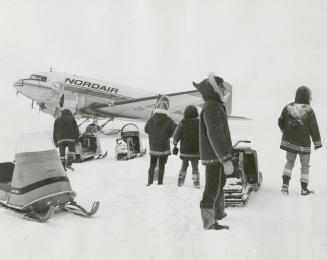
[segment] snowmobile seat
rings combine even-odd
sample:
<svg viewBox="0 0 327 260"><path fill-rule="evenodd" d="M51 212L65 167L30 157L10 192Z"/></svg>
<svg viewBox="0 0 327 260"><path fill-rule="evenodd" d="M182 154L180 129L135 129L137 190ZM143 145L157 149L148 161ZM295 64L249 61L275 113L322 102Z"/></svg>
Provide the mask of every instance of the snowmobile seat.
<svg viewBox="0 0 327 260"><path fill-rule="evenodd" d="M92 134L88 134L84 133L80 138L80 143L81 141L82 147L84 152L93 152L95 153L97 148L96 139L96 137Z"/></svg>
<svg viewBox="0 0 327 260"><path fill-rule="evenodd" d="M13 175L14 169L15 164L11 162L6 162L4 163L0 163L0 183L7 184L11 183Z"/></svg>
<svg viewBox="0 0 327 260"><path fill-rule="evenodd" d="M245 171L247 174L247 179L250 184L257 184L260 180L259 181L258 171L258 167L257 154L255 150L251 150L250 154L245 152Z"/></svg>

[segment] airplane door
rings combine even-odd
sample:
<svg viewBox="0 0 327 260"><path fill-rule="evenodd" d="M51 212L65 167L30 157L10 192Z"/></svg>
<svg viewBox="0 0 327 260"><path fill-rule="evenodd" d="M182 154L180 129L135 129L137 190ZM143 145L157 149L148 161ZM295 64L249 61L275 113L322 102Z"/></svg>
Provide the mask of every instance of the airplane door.
<svg viewBox="0 0 327 260"><path fill-rule="evenodd" d="M62 109L68 109L73 113L75 113L77 106L79 102L78 101L78 95L77 93L73 93L69 91L65 91L64 95L61 98L61 103Z"/></svg>
<svg viewBox="0 0 327 260"><path fill-rule="evenodd" d="M80 109L84 107L85 107L86 101L86 99L84 95L80 95L78 98L78 101L77 108Z"/></svg>

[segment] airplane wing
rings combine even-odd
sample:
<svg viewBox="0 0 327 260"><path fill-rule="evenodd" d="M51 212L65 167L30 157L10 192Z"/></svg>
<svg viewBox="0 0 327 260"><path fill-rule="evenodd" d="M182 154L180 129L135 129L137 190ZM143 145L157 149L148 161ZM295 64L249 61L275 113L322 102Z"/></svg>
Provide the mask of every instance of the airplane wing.
<svg viewBox="0 0 327 260"><path fill-rule="evenodd" d="M155 95L146 97L116 101L112 104L102 103L94 103L84 108L80 111L86 114L90 114L96 115L102 117L115 117L135 119L146 120L150 117L152 112L155 108L155 106L160 95ZM174 93L166 94L169 98L170 107L169 112L171 117L178 122L183 118L184 110L186 106L191 104L196 105L200 105L204 102L200 94L197 90L193 91L189 91Z"/></svg>
<svg viewBox="0 0 327 260"><path fill-rule="evenodd" d="M147 121L146 120L150 117L152 112L155 108L155 106L160 95L151 96L117 101L111 104L103 103L94 103L82 109L81 112L91 115L95 115L101 117L113 117L135 119ZM175 122L179 122L183 118L184 110L186 106L191 105L198 106L200 109L204 102L202 97L200 93L196 90L192 91L188 91L166 94L165 95L169 97L169 101L170 105L169 110L170 116ZM229 85L228 91L230 94L229 98L225 105L226 105L227 114L230 115L231 111L232 96L232 92L231 85Z"/></svg>

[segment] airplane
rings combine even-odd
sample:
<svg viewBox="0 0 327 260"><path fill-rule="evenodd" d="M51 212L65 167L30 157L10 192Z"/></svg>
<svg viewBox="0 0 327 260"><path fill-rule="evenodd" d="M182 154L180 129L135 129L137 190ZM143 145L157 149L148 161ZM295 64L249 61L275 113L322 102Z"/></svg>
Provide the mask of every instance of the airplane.
<svg viewBox="0 0 327 260"><path fill-rule="evenodd" d="M50 71L49 72L33 73L27 78L20 79L14 83L14 88L22 95L32 100L32 108L35 101L41 111L50 115L57 119L62 109L70 109L77 119L84 118L86 122L89 118L98 119L107 119L107 121L102 127L108 122L116 118L145 121L149 119L161 94L119 84L82 76L60 72ZM200 94L197 90L172 93L165 94L170 99L169 115L175 122L179 122L183 117L184 110L187 105L194 105L200 108L204 102ZM229 94L228 99L225 104L227 115L231 118L239 118L231 116L232 106L232 87L229 83L223 82Z"/></svg>

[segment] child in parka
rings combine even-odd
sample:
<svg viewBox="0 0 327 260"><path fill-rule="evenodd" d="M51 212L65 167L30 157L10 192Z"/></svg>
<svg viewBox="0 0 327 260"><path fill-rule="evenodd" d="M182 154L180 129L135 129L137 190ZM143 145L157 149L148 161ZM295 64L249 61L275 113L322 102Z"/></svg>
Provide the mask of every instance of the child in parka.
<svg viewBox="0 0 327 260"><path fill-rule="evenodd" d="M193 84L201 94L205 102L200 115L199 129L200 147L200 156L202 163L206 167L205 178L205 188L202 199L200 203L201 213L204 229L210 229L217 230L229 228L227 226L219 225L218 221L226 216L224 209L224 198L223 187L225 183L225 175L233 174L234 168L232 161L232 145L226 111L224 103L227 99L228 95L223 79L209 72L208 77L198 84L193 82Z"/></svg>
<svg viewBox="0 0 327 260"><path fill-rule="evenodd" d="M289 183L297 155L299 155L301 164L301 176L300 180L301 184L301 195L308 195L314 191L308 189L311 146L310 136L312 139L315 150L321 148L322 146L318 124L313 110L310 105L312 95L310 89L305 86L300 86L296 92L295 101L285 106L278 121L278 125L282 132L282 139L280 148L286 151L286 162L282 176L283 181L282 190L281 190L283 194L288 194Z"/></svg>
<svg viewBox="0 0 327 260"><path fill-rule="evenodd" d="M156 107L151 116L149 120L146 122L144 130L148 135L149 139L150 157L150 166L148 172L148 182L147 186L153 184L154 174L156 165L159 160L159 164L158 183L159 185L163 184L163 181L165 169L165 165L167 162L168 157L171 153L170 148L170 139L174 132L176 125L172 119L168 115L169 104L169 100L167 96L161 96L156 105Z"/></svg>
<svg viewBox="0 0 327 260"><path fill-rule="evenodd" d="M200 188L200 177L198 167L198 163L200 158L199 151L199 126L198 111L196 107L191 105L186 107L184 113L184 117L178 125L174 132L173 141L174 146L173 153L177 155L178 151L177 145L180 140L180 157L182 160L182 166L179 173L178 180L178 186L182 186L184 184L188 166L191 161L192 169L192 174L193 184L195 188Z"/></svg>

